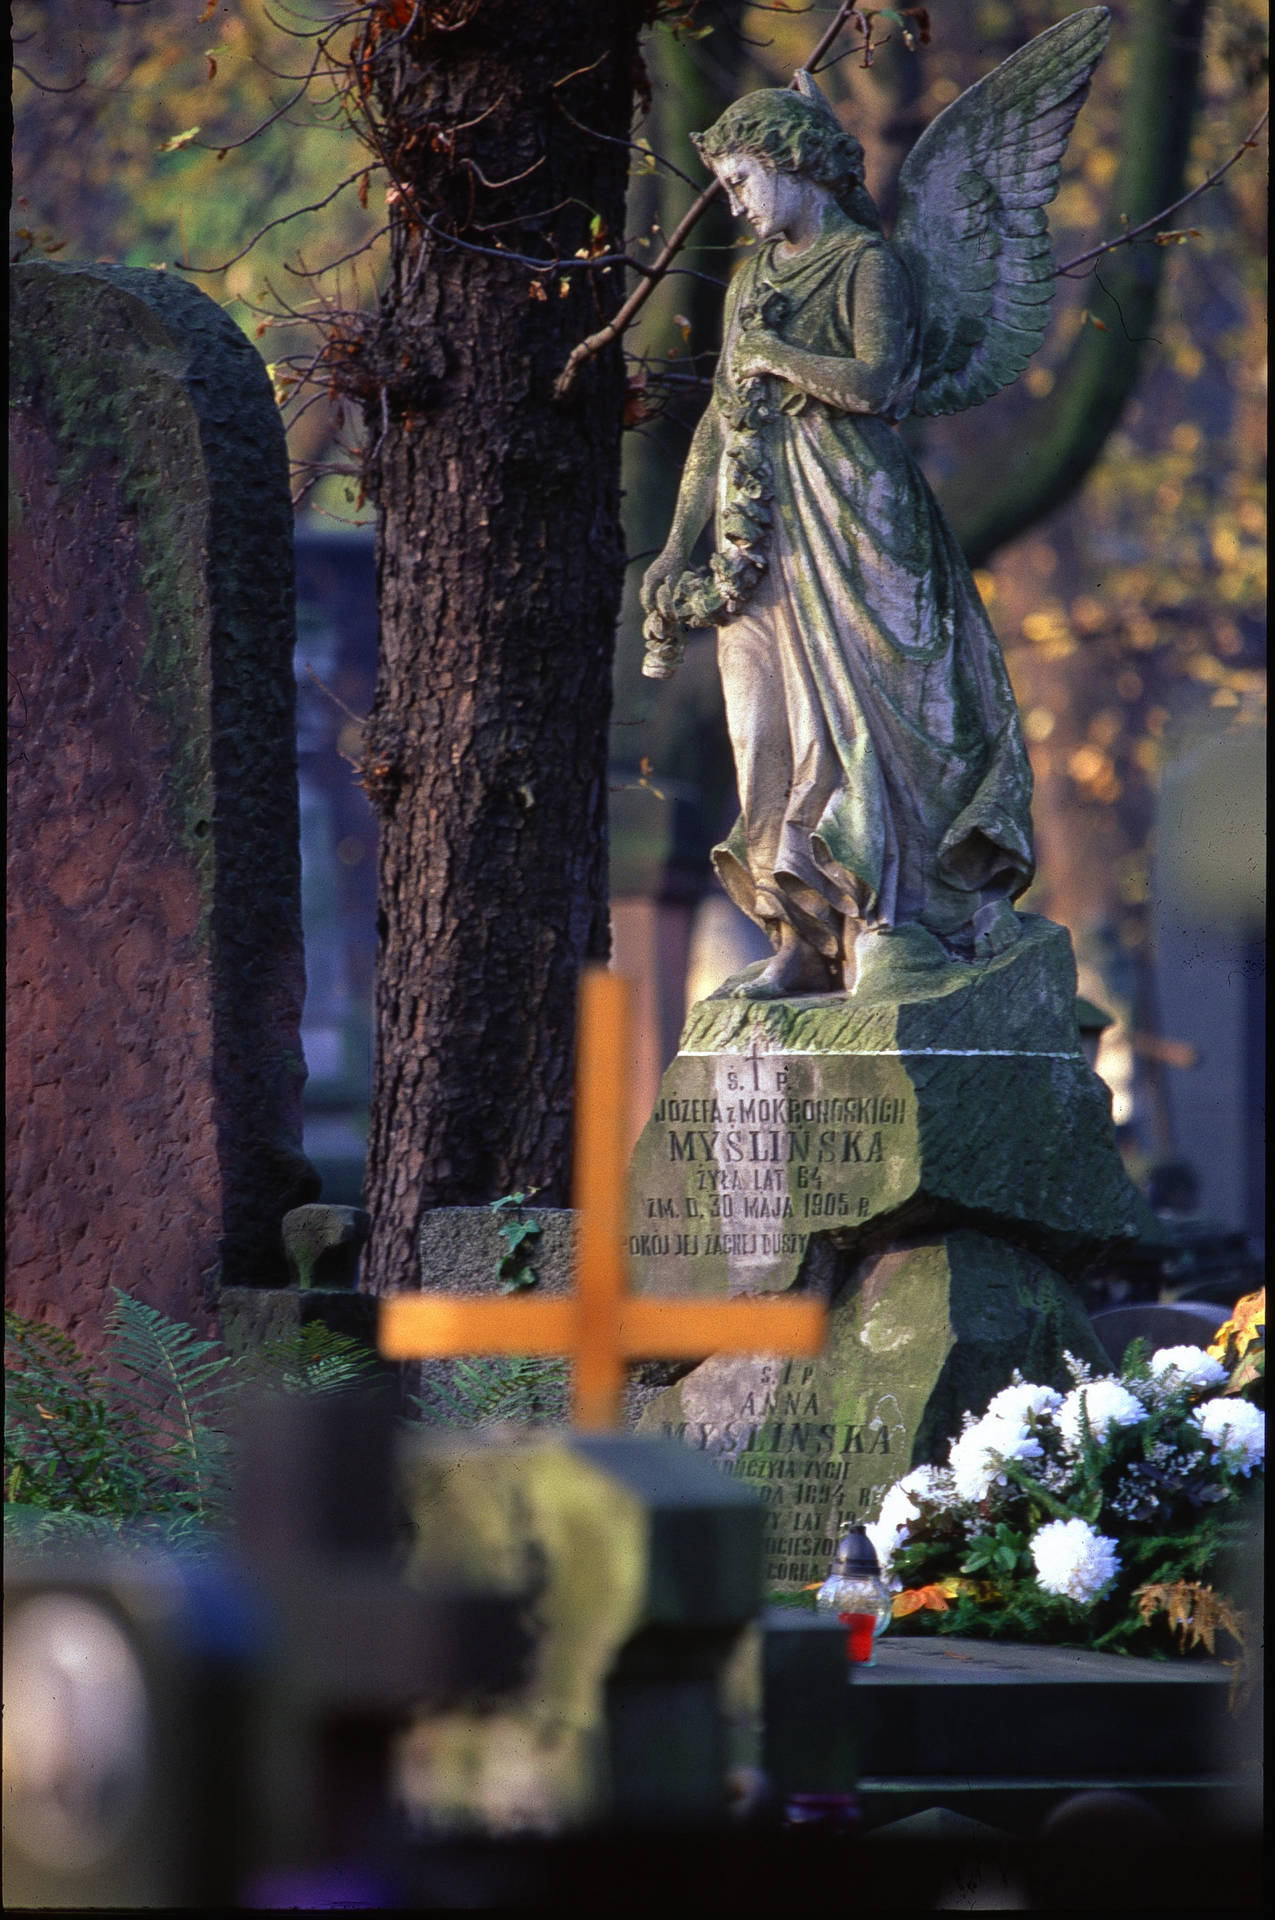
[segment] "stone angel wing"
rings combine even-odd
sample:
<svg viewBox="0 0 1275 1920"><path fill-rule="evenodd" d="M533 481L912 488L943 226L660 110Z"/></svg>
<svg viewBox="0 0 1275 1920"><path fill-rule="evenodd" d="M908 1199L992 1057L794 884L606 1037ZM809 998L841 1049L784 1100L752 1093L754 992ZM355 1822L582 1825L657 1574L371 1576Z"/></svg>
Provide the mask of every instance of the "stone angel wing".
<svg viewBox="0 0 1275 1920"><path fill-rule="evenodd" d="M1053 271L1045 209L1057 191L1062 153L1110 31L1108 9L1096 6L1070 16L1033 40L958 98L930 124L906 160L899 178L899 210L892 241L917 281L922 313L921 373L911 411L925 416L960 411L988 399L1019 376L1044 338L1052 296Z"/></svg>

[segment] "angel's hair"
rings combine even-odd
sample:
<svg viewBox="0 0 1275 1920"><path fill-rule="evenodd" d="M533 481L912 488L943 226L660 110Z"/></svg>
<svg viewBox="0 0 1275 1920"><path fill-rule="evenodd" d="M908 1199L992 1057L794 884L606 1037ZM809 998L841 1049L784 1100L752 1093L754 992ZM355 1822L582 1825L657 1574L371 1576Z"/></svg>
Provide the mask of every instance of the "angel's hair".
<svg viewBox="0 0 1275 1920"><path fill-rule="evenodd" d="M690 136L701 156L711 164L729 152L750 154L767 162L774 170L801 174L829 188L848 213L867 224L880 225L864 188L864 151L856 137L840 127L827 103L787 89L764 89L749 94L734 102L706 132Z"/></svg>

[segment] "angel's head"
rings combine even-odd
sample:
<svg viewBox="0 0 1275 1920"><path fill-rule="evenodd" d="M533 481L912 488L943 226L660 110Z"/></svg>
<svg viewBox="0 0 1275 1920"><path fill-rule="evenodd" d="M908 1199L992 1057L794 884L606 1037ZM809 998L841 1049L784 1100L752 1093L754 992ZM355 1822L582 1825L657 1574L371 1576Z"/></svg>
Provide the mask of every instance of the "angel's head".
<svg viewBox="0 0 1275 1920"><path fill-rule="evenodd" d="M745 212L759 232L776 217L757 189L766 186L757 164L774 180L767 198L782 200L786 192L785 179L811 181L826 189L841 206L862 220L871 204L863 190L864 156L860 141L840 127L828 102L815 90L811 93L765 88L735 101L705 133L690 136L702 156L723 181L736 208Z"/></svg>

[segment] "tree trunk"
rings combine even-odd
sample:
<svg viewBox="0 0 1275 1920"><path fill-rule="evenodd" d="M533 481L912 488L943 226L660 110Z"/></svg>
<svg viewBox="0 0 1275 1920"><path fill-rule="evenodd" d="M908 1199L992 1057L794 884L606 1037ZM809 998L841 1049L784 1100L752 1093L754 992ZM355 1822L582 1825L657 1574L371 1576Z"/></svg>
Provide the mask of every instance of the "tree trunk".
<svg viewBox="0 0 1275 1920"><path fill-rule="evenodd" d="M612 649L623 563L618 511L623 368L618 348L586 368L565 404L552 399L553 381L573 343L607 318L622 295L622 269L581 271L578 252L621 253L638 7L623 0L452 0L427 7L389 6L365 67L391 177L392 267L377 326L358 352L369 427L368 486L378 506L379 673L363 777L380 815L379 956L368 1192L374 1223L367 1284L378 1293L413 1283L420 1216L434 1205L484 1203L514 1189L537 1187L544 1204L565 1204L569 1191L576 990L582 963L607 955L606 750ZM572 266L536 272L511 254Z"/></svg>

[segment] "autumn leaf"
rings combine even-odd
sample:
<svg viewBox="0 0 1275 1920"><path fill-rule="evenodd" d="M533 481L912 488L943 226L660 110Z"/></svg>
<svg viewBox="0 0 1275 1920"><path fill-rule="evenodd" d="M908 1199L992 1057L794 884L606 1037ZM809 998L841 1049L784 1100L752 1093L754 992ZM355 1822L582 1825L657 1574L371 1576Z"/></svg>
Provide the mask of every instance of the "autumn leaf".
<svg viewBox="0 0 1275 1920"><path fill-rule="evenodd" d="M206 0L206 5L197 20L196 25L206 24L216 11L220 0Z"/></svg>
<svg viewBox="0 0 1275 1920"><path fill-rule="evenodd" d="M636 426L646 419L650 411L646 398L647 376L644 369L628 380L622 415L622 425L626 428Z"/></svg>
<svg viewBox="0 0 1275 1920"><path fill-rule="evenodd" d="M1242 1297L1233 1310L1231 1316L1217 1331L1207 1350L1214 1357L1224 1359L1234 1342L1234 1356L1237 1360L1247 1353L1252 1346L1265 1344L1265 1290L1263 1286L1258 1292Z"/></svg>
<svg viewBox="0 0 1275 1920"><path fill-rule="evenodd" d="M939 1585L931 1584L922 1587L904 1590L892 1598L892 1613L894 1618L903 1618L922 1610L941 1612L949 1610L949 1603Z"/></svg>
<svg viewBox="0 0 1275 1920"><path fill-rule="evenodd" d="M200 131L200 127L196 125L170 138L161 144L156 150L161 153L176 151L185 147L193 141Z"/></svg>
<svg viewBox="0 0 1275 1920"><path fill-rule="evenodd" d="M1182 1651L1201 1645L1210 1656L1214 1655L1217 1631L1225 1631L1243 1648L1246 1642L1246 1621L1228 1598L1205 1584L1187 1581L1152 1583L1138 1589L1134 1594L1142 1621L1147 1622L1158 1612L1167 1612L1169 1629L1177 1636Z"/></svg>

